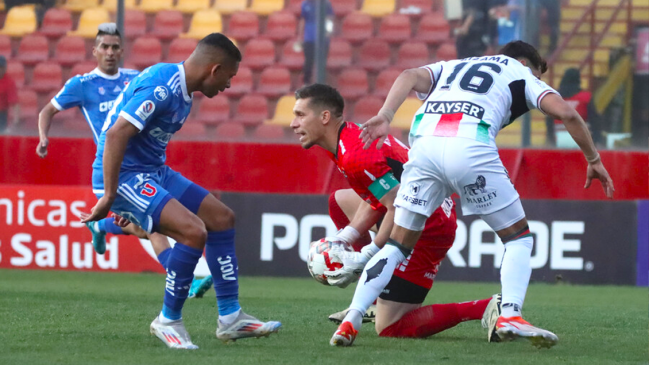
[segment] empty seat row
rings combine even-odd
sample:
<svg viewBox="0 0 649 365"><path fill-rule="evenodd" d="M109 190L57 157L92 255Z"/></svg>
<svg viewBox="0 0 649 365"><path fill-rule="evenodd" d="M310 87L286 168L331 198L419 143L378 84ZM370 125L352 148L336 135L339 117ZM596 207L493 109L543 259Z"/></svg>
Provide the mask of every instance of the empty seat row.
<svg viewBox="0 0 649 365"><path fill-rule="evenodd" d="M132 0L125 0L125 7L128 9L138 9L149 13L153 13L165 10L176 10L185 13L191 13L212 8L226 14L241 10L249 10L257 13L261 15L267 15L276 11L282 10L284 6L284 0L251 0L250 7L247 6L248 0L216 0L213 6L211 0L178 0L174 6L174 0ZM77 12L81 12L86 9L96 7L101 7L108 10L115 11L117 7L117 0L67 0L63 7L71 11Z"/></svg>

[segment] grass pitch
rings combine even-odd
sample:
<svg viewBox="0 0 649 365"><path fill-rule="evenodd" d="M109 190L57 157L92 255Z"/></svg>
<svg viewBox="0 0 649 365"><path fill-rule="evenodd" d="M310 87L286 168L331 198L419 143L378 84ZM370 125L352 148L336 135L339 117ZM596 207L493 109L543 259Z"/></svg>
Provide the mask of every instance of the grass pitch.
<svg viewBox="0 0 649 365"><path fill-rule="evenodd" d="M327 343L336 326L326 319L329 314L345 308L353 295L352 287L345 290L321 286L310 279L294 279L246 277L241 279L241 304L247 312L265 320L280 320L284 326L280 333L269 338L241 340L227 346L215 338L217 314L213 290L202 299L189 299L185 306L184 319L193 340L201 349L194 351L170 350L149 333L149 325L161 308L165 277L155 274L114 274L0 270L0 364L262 364L587 364L648 364L648 289L630 287L549 285L533 284L529 288L525 309L526 318L535 324L553 331L561 338L559 344L550 350L537 350L526 342L488 344L479 321L467 322L429 338L420 340L379 338L371 325L365 325L352 348L333 348ZM426 303L454 302L485 298L500 290L496 284L436 282Z"/></svg>

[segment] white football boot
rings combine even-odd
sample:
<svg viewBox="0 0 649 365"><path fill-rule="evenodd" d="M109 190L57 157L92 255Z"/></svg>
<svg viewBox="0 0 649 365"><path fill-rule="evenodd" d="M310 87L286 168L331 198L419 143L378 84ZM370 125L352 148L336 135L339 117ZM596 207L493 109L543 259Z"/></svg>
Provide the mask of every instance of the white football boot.
<svg viewBox="0 0 649 365"><path fill-rule="evenodd" d="M514 340L520 338L528 339L536 348L550 348L558 343L558 338L554 333L532 325L521 317L502 317L502 316L497 319L496 328L496 333L500 338L501 340L508 341Z"/></svg>
<svg viewBox="0 0 649 365"><path fill-rule="evenodd" d="M186 330L182 319L165 324L160 321L158 316L156 317L150 326L150 333L156 336L161 340L169 347L175 349L187 349L192 350L200 348L191 342L190 336Z"/></svg>
<svg viewBox="0 0 649 365"><path fill-rule="evenodd" d="M496 325L499 318L501 314L501 306L502 294L494 294L484 312L483 317L481 321L482 327L488 329L488 342L500 342L500 337L496 333Z"/></svg>
<svg viewBox="0 0 649 365"><path fill-rule="evenodd" d="M226 343L236 341L237 339L254 337L258 338L263 336L268 337L270 334L278 332L282 325L280 322L273 321L263 322L252 316L248 315L241 311L236 319L231 323L225 326L220 320L216 332L216 337L220 340Z"/></svg>
<svg viewBox="0 0 649 365"><path fill-rule="evenodd" d="M375 322L376 312L376 305L371 305L366 312L363 317L362 322L363 323ZM330 321L338 324L342 323L342 322L349 311L349 309L347 309L333 314L328 317Z"/></svg>

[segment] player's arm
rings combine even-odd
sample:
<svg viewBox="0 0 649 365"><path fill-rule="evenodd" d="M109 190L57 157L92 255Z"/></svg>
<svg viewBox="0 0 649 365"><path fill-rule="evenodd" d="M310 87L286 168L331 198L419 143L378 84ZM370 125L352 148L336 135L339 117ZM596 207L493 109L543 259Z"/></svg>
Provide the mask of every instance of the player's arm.
<svg viewBox="0 0 649 365"><path fill-rule="evenodd" d="M58 112L74 107L82 105L84 98L83 89L79 76L69 79L63 87L40 112L38 117L39 139L39 143L36 150L37 155L42 158L46 157L49 143L48 135L52 119Z"/></svg>
<svg viewBox="0 0 649 365"><path fill-rule="evenodd" d="M599 179L607 197L611 199L613 198L614 189L613 182L603 164L585 122L574 108L567 103L557 94L553 93L549 93L541 98L540 105L541 110L553 118L562 120L567 130L583 152L588 163L587 178L585 188L590 186L592 179Z"/></svg>
<svg viewBox="0 0 649 365"><path fill-rule="evenodd" d="M52 119L59 111L50 101L40 112L38 118L39 143L37 147L36 152L39 157L44 158L47 156L47 149L49 142L48 135L51 124Z"/></svg>

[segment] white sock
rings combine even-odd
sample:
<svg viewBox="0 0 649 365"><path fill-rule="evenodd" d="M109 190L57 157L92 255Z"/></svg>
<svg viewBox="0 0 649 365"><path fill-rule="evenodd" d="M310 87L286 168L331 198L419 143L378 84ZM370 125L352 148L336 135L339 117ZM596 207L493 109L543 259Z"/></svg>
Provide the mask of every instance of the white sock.
<svg viewBox="0 0 649 365"><path fill-rule="evenodd" d="M96 221L93 226L96 231L99 231L100 230L99 227L98 223L100 222Z"/></svg>
<svg viewBox="0 0 649 365"><path fill-rule="evenodd" d="M387 243L366 265L357 285L355 293L348 313L344 320L350 320L357 331L361 327L362 317L369 307L379 296L392 277L394 269L406 258L399 248ZM356 319L357 315L360 320Z"/></svg>
<svg viewBox="0 0 649 365"><path fill-rule="evenodd" d="M521 316L521 311L532 271L530 264L531 255L533 246L533 240L531 236L527 236L509 242L505 244L505 251L500 271L501 275L502 295L502 317L508 317Z"/></svg>
<svg viewBox="0 0 649 365"><path fill-rule="evenodd" d="M224 315L219 315L219 322L223 323L225 325L231 324L239 315L241 311L241 309L238 310L230 314Z"/></svg>
<svg viewBox="0 0 649 365"><path fill-rule="evenodd" d="M159 317L161 323L166 324L176 321L177 320L173 320L166 317L164 315L162 312L160 312Z"/></svg>

